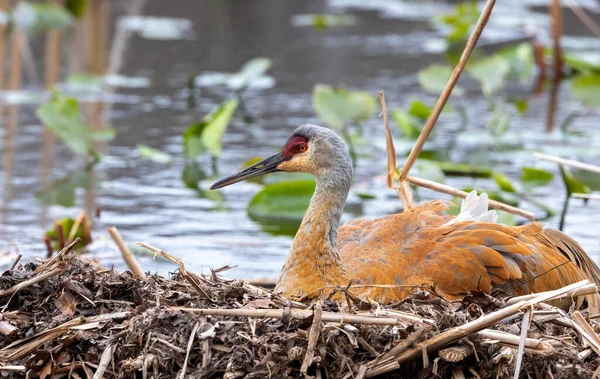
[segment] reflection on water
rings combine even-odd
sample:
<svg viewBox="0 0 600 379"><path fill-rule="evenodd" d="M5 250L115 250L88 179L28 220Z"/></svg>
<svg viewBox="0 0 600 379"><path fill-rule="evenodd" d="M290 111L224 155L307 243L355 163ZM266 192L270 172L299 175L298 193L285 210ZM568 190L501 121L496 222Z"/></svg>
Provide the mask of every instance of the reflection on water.
<svg viewBox="0 0 600 379"><path fill-rule="evenodd" d="M249 124L237 116L224 137L224 150L217 167L220 175L237 171L248 158L273 154L300 123L317 123L310 98L314 83L341 85L374 93L384 89L390 108L406 105L417 94L432 104L436 97L423 95L415 76L419 69L443 59L431 50L440 36L421 15L435 13L441 2L388 2L388 8L357 9L358 2L346 1L280 2L275 0L203 2L180 0L176 8L161 0L123 2L94 0L92 10L74 29L28 37L26 41L32 49L35 67L45 70L45 85L27 77L23 86L16 82L20 72L10 74L8 88L39 92L57 82L63 89L70 74L77 73L135 79L149 85L129 85L127 80L103 82L103 94L83 91L85 123L94 128L116 128L117 139L97 147L105 156L92 172L97 186L75 186L75 207L43 206L34 194L58 180L71 177L86 165L41 127L35 115L36 104L9 105L2 126L2 148L0 250L15 242L27 258L46 255L41 236L56 218L75 217L83 209L93 218L95 243L90 248L104 264L124 268L120 254L106 233L106 226L116 226L130 244L141 240L183 258L190 271L239 264L229 275L240 277L275 276L290 246L291 237L271 235L247 216L246 205L260 187L252 183L241 183L218 192L206 192L215 175L209 157L200 159L198 167L186 165L181 144L181 133L231 94L226 86L207 86L216 73L234 73L251 58L262 56L272 59L271 84L248 89L244 95L246 110L254 121ZM529 96L529 111L522 117L512 117L508 134L496 138L486 130L488 105L471 83L460 81L466 89L468 125L456 114L443 114L427 149L450 150L451 161L486 164L517 179L522 166L536 166L559 172L553 164L537 163L530 152L539 150L600 163L600 135L595 114L582 114L570 128L586 135L562 135L556 126L562 124L576 104L564 84L537 97L517 85L508 87L512 94ZM372 146L365 151L371 155L358 159L356 188L374 193L375 199L362 202L353 197L352 204L359 204L364 217L373 217L400 210L400 201L385 185L385 141L380 118L375 117L364 124ZM565 229L596 257L600 256L600 243L597 230L590 226L600 224L600 202L583 203L572 199ZM356 24L318 31L291 23L296 15L316 14L344 9L356 17ZM522 39L524 25L508 27L493 22L482 38L483 46ZM534 190L531 196L556 209L562 208L564 190L557 174L552 186ZM141 159L136 150L138 143L158 148L175 158L165 165ZM455 187L496 188L490 179L451 178L446 182ZM146 270L165 272L176 268L171 264L145 255L139 261ZM523 8L517 0L499 3L493 17L506 19L512 7ZM411 141L397 140L397 151L402 157L412 145ZM20 71L19 54L12 52L8 70ZM437 198L441 195L419 188L417 195L422 200ZM544 15L525 8L529 20L545 20ZM565 27L578 24L571 15L565 13ZM188 84L195 76L200 84L190 92ZM347 211L345 220L358 217ZM547 222L556 228L557 217ZM188 185L181 179L186 172ZM18 42L7 49L18 49Z"/></svg>

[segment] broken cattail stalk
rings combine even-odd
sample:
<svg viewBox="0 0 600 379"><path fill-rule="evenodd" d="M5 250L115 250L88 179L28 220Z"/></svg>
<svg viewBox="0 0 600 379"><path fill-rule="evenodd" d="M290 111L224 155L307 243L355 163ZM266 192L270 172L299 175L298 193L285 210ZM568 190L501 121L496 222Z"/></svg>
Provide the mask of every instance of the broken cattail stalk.
<svg viewBox="0 0 600 379"><path fill-rule="evenodd" d="M568 166L591 172L600 173L600 166L596 166L591 164L584 163L577 161L563 158L545 154L539 153L533 153L536 158L547 161L555 163L562 165Z"/></svg>
<svg viewBox="0 0 600 379"><path fill-rule="evenodd" d="M520 340L519 336L504 332L489 329L485 329L476 333L480 336L491 341L497 341L504 346L510 347L516 349L518 348ZM544 341L532 338L525 338L524 347L538 354L547 356L554 353L553 343L550 341ZM556 345L560 345L560 342L556 341Z"/></svg>
<svg viewBox="0 0 600 379"><path fill-rule="evenodd" d="M42 272L47 268L52 266L61 259L62 259L63 256L67 254L80 242L80 238L76 238L74 241L63 248L54 256L50 259L45 262L33 271L39 275Z"/></svg>
<svg viewBox="0 0 600 379"><path fill-rule="evenodd" d="M133 274L141 278L145 278L145 273L137 260L133 254L129 249L125 243L121 235L118 230L114 227L108 227L107 229L110 235L113 240L117 245L122 255L124 260L130 269Z"/></svg>
<svg viewBox="0 0 600 379"><path fill-rule="evenodd" d="M551 33L553 45L553 65L554 81L556 82L561 80L562 76L562 70L564 62L563 60L562 51L560 40L562 33L562 10L559 0L551 0L549 8L549 12L551 19Z"/></svg>
<svg viewBox="0 0 600 379"><path fill-rule="evenodd" d="M463 198L468 196L467 192L456 189L452 187L428 180L412 176L408 176L406 180L411 183L420 187L427 188L439 192ZM506 204L493 200L489 200L489 206L492 208L504 211L521 216L530 220L535 220L535 215L532 213Z"/></svg>
<svg viewBox="0 0 600 379"><path fill-rule="evenodd" d="M280 319L286 317L302 320L313 317L314 311L310 310L290 309L287 315L283 309L221 309L171 307L166 310L175 311L188 312L203 315L238 317L275 318ZM323 322L330 322L352 324L383 325L401 325L403 316L399 315L398 317L385 317L328 312L322 312L321 318Z"/></svg>
<svg viewBox="0 0 600 379"><path fill-rule="evenodd" d="M85 211L81 211L78 215L75 220L67 238L66 243L68 244L72 242L75 238L78 230L82 223L84 218L86 217L86 215Z"/></svg>
<svg viewBox="0 0 600 379"><path fill-rule="evenodd" d="M408 157L400 174L400 182L405 181L407 178L411 169L435 125L450 95L466 65L469 58L481 34L488 21L496 0L487 0L484 8L469 38L458 63L449 79L447 84L434 107L414 147Z"/></svg>
<svg viewBox="0 0 600 379"><path fill-rule="evenodd" d="M569 297L569 298L573 298L579 296L589 295L594 294L598 292L598 288L596 284L591 283L557 297L553 298L556 300ZM547 292L524 295L511 298L506 301L506 305L511 305L519 302L533 299L542 294L553 292L554 291L547 291Z"/></svg>
<svg viewBox="0 0 600 379"><path fill-rule="evenodd" d="M318 341L321 329L322 313L322 303L320 300L315 303L314 314L312 324L310 329L307 350L301 366L300 372L305 376L307 372L312 363L315 351Z"/></svg>
<svg viewBox="0 0 600 379"><path fill-rule="evenodd" d="M399 187L394 187L394 180L398 180L399 176L397 172L396 153L391 132L390 129L387 108L384 93L383 91L379 91L378 95L382 112L386 140L387 162L387 184L389 188L396 188L398 195L402 202L404 209L412 208L413 204L412 194L408 185L404 185L402 180Z"/></svg>
<svg viewBox="0 0 600 379"><path fill-rule="evenodd" d="M572 316L573 318L573 323L575 328L587 341L592 349L600 356L600 336L595 332L593 327L588 323L579 311L575 311Z"/></svg>
<svg viewBox="0 0 600 379"><path fill-rule="evenodd" d="M530 308L542 302L550 300L588 284L589 280L584 280L556 290L539 294L536 298L511 305L465 324L448 330L416 345L412 347L395 357L394 362L385 362L370 369L366 372L366 377L372 377L398 369L401 363L412 360L422 355L422 351L432 352L444 347L453 342L484 329L520 312L524 309Z"/></svg>

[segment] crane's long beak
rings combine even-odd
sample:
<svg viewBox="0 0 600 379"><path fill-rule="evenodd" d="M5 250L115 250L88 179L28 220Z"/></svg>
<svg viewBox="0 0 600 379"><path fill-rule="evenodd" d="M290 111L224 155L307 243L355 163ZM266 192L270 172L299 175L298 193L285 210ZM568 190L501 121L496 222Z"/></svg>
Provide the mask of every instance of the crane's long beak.
<svg viewBox="0 0 600 379"><path fill-rule="evenodd" d="M210 188L212 190L220 188L255 177L279 171L277 167L284 161L283 152L279 152L255 164L248 167L237 173L224 178L214 183Z"/></svg>

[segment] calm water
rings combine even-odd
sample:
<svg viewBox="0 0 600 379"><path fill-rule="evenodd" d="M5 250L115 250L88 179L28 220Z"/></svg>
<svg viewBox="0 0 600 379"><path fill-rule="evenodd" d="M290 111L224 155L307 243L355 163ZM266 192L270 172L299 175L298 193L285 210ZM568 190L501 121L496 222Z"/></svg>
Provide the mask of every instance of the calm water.
<svg viewBox="0 0 600 379"><path fill-rule="evenodd" d="M0 178L0 251L20 251L27 258L46 255L41 236L56 217L75 216L83 209L101 209L100 218L94 220L93 254L106 265L124 268L119 252L106 233L105 226L117 226L127 242L145 241L183 259L188 269L199 271L226 265L239 265L227 275L238 277L276 276L291 243L291 237L270 235L246 216L246 205L260 187L249 182L223 189L223 203L204 198L181 182L184 162L180 136L188 125L199 120L211 108L228 97L228 91L221 87L199 89L194 96L195 104L189 107L188 77L210 71L235 72L250 58L261 56L272 58L274 64L269 73L275 80L274 87L248 90L245 103L255 122L247 124L237 116L224 137L224 152L218 166L220 176L236 171L247 158L268 155L280 147L294 128L303 123L319 123L312 108L311 94L314 83L341 85L374 93L384 89L389 107L403 106L417 95L433 103L435 97L424 95L416 80L418 69L443 60L437 48L441 34L428 23L429 17L451 7L444 1L373 1L368 9L359 5L364 1L207 1L179 0L176 7L159 0L142 2L141 15L160 17L175 22L153 34L133 32L128 38L118 75L141 79L141 88L114 87L110 125L119 133L104 151L105 156L95 172L100 183L96 191L78 191L76 208L42 207L33 194L43 186L44 158L42 150L44 130L35 116L36 101L20 105L17 133L9 133L3 120L1 153L3 162ZM461 85L467 88L468 129L460 131L461 120L453 114L444 114L426 148L446 149L454 145L450 157L455 162L489 164L517 181L522 166L539 166L557 173L553 186L533 191L535 198L560 211L565 193L555 165L537 162L530 152L541 151L600 164L600 135L597 114L591 113L577 118L571 129L587 133L583 136L563 136L559 132L545 133L548 95L532 96L530 86L509 85L509 93L529 97L529 110L524 117L512 116L509 131L498 141L486 131L489 112L476 83L461 79ZM371 155L358 160L356 187L375 193L376 199L361 203L352 197L353 209L362 209L363 217L375 217L401 209L394 191L385 188L385 143L381 119L375 116L364 124L372 145L366 152ZM528 32L539 26L542 38L548 21L543 2L500 1L480 44L492 47L526 39ZM600 201L584 204L573 199L564 230L578 240L595 259L600 261ZM357 17L358 25L321 31L292 25L293 17L301 14L344 11ZM54 146L51 177L60 180L81 165L62 144ZM140 142L163 150L176 157L170 165L163 165L138 159L135 148ZM568 82L561 87L557 126L564 120L577 103L569 97ZM144 269L163 273L176 268L173 264L145 256L139 258ZM34 67L43 73L43 38L34 36L30 39ZM449 177L446 182L455 187L474 186L495 189L493 181ZM571 36L587 35L585 29L569 11L565 12L565 33ZM43 79L26 71L25 88L35 95L43 88ZM113 37L115 21L125 13L121 2L111 2L110 30ZM398 155L407 153L413 142L397 139ZM422 201L445 196L420 189ZM588 42L581 48L600 52L600 43ZM201 167L211 175L210 160L201 159ZM200 183L204 189L216 178L210 177ZM556 228L559 218L552 218L547 224ZM64 61L69 61L69 52L63 52ZM65 64L62 79L69 73ZM357 216L347 212L346 220Z"/></svg>

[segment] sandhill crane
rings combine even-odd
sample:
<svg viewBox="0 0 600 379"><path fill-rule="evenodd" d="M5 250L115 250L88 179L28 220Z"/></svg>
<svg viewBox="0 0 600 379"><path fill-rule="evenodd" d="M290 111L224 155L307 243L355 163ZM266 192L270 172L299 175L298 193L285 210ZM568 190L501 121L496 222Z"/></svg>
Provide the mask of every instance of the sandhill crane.
<svg viewBox="0 0 600 379"><path fill-rule="evenodd" d="M541 223L532 223L521 226L507 226L496 223L496 212L488 209L488 195L472 193L463 202L460 214L456 217L442 214L450 203L443 201L431 201L399 213L370 220L355 220L339 227L340 218L351 186L353 172L351 159L344 141L332 130L314 125L303 125L296 129L281 151L237 173L216 182L210 189L221 188L250 178L278 171L310 173L316 177L316 189L276 283L275 292L292 299L307 301L319 297L329 297L334 290L347 286L352 279L358 282L351 287L352 292L386 304L406 298L413 288L424 284L433 287L437 294L448 300L458 299L475 290L488 292L493 288L517 295L552 290L585 279L600 284L600 271L577 242L558 230L543 229Z"/></svg>

